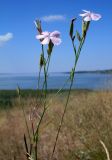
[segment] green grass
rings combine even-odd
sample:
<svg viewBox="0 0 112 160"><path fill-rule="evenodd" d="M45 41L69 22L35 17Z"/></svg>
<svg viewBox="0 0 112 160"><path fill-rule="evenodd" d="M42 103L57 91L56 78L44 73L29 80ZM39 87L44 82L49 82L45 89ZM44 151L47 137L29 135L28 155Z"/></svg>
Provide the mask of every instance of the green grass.
<svg viewBox="0 0 112 160"><path fill-rule="evenodd" d="M17 90L0 90L0 108L3 108L9 106L7 107L12 107L13 105L13 101L18 98L18 95ZM28 90L22 90L20 91L21 97L26 99L30 97L35 98L40 96L40 94L38 90L26 89ZM48 91L48 95L50 94L54 94L59 90L55 89L51 89L49 90ZM84 92L88 92L90 90L74 90L71 92L76 92L78 95L80 91L84 93ZM64 90L60 93L65 93L65 94L67 93L67 89L65 90Z"/></svg>

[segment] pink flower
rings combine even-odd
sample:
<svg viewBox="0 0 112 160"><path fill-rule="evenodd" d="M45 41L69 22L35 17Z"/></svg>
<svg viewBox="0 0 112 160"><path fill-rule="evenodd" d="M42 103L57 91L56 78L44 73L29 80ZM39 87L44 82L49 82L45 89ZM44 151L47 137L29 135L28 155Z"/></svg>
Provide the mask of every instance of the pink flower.
<svg viewBox="0 0 112 160"><path fill-rule="evenodd" d="M50 32L46 31L44 32L43 32L39 35L36 36L37 39L41 40L41 44L46 45L44 44L49 44L50 40L51 40L54 45L59 45L61 42L60 36L60 32L58 31Z"/></svg>
<svg viewBox="0 0 112 160"><path fill-rule="evenodd" d="M95 20L93 21L98 21L101 17L101 15L99 14L94 13L89 11L83 10L85 13L79 15L84 18L82 19L87 22L88 21Z"/></svg>

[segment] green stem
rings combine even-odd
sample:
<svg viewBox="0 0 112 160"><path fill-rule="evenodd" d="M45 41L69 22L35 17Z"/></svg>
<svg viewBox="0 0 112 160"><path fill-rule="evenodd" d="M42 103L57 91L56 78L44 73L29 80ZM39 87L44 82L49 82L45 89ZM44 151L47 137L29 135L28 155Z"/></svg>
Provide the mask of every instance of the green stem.
<svg viewBox="0 0 112 160"><path fill-rule="evenodd" d="M41 72L41 68L40 66L39 72L38 83L38 92L39 90L39 89L40 85L39 87L40 81L40 76Z"/></svg>
<svg viewBox="0 0 112 160"><path fill-rule="evenodd" d="M47 90L47 76L49 67L50 59L51 56L48 56L48 58L47 62L44 63L44 81L43 85L42 92L44 91L44 97L45 101L44 102L44 106L42 114L40 119L36 130L34 136L34 140L36 144L35 145L35 160L37 160L37 147L39 132L40 126L42 122L44 116L47 108L46 109L46 104ZM42 44L42 48L43 58L44 56L44 48ZM47 63L47 68L46 66ZM45 90L44 88L45 85Z"/></svg>
<svg viewBox="0 0 112 160"><path fill-rule="evenodd" d="M50 101L55 98L59 93L60 95L60 93L64 88L70 79L70 76L65 82L61 88L56 92L52 99L48 100ZM46 109L48 109L49 105L53 102L49 103L46 105Z"/></svg>
<svg viewBox="0 0 112 160"><path fill-rule="evenodd" d="M64 111L62 115L59 127L57 133L54 145L51 157L51 160L53 158L56 147L59 135L62 125L63 121L66 111L69 99L71 91L71 90L73 83L74 75L71 80L71 82L68 94L65 106ZM74 73L75 71L76 65L74 68Z"/></svg>
<svg viewBox="0 0 112 160"><path fill-rule="evenodd" d="M60 132L64 118L67 108L70 96L73 83L75 74L76 67L79 57L82 47L84 43L84 40L86 39L82 38L82 40L79 45L79 47L76 55L76 52L75 55L76 57L73 70L73 74L71 78L71 82L68 94L66 102L64 109L64 111L62 115L59 127L57 133L54 145L51 157L51 160L53 158L57 143ZM73 48L74 48L74 44L72 43L73 44Z"/></svg>

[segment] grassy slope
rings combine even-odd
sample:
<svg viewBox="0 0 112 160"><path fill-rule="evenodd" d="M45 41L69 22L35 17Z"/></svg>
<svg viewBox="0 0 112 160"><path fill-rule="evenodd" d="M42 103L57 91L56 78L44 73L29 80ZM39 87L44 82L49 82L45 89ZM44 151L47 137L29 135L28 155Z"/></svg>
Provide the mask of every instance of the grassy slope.
<svg viewBox="0 0 112 160"><path fill-rule="evenodd" d="M85 160L89 159L94 160L104 160L106 159L104 151L102 147L99 142L100 139L104 141L110 153L111 159L112 157L112 123L112 92L106 91L90 91L80 90L78 91L73 91L70 98L68 109L66 114L61 132L56 150L55 158L58 160L78 160L77 156L81 160ZM0 106L2 107L0 111L0 160L10 160L14 159L20 160L20 159L24 160L24 153L23 134L26 132L24 120L21 108L21 105L23 105L25 109L29 125L30 127L30 122L28 117L31 110L35 105L37 103L35 97L35 91L22 91L22 100L20 104L15 91L1 91L0 94ZM52 149L53 144L60 118L62 113L66 98L66 91L54 98L52 97L55 95L55 91L52 91L52 95L49 91L49 96L48 101L50 102L50 106L44 119L43 123L41 127L41 134L38 148L39 156L41 160L45 159L49 159ZM38 102L38 107L37 111L39 115L41 111L41 105ZM10 103L5 103L5 101L10 101ZM51 102L50 98L52 100L52 104ZM7 107L11 106L12 108Z"/></svg>

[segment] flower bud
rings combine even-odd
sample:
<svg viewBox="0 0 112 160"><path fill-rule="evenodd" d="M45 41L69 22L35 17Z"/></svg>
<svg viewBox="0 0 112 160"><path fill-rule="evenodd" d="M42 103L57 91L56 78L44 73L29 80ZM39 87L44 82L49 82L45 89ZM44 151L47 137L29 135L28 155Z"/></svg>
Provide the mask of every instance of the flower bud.
<svg viewBox="0 0 112 160"><path fill-rule="evenodd" d="M41 68L44 64L44 58L42 53L40 56L40 64L39 64Z"/></svg>
<svg viewBox="0 0 112 160"><path fill-rule="evenodd" d="M40 20L35 20L34 22L37 29L40 35L42 33L41 22Z"/></svg>
<svg viewBox="0 0 112 160"><path fill-rule="evenodd" d="M51 55L53 48L54 45L50 39L50 42L49 42L47 51L48 55Z"/></svg>

